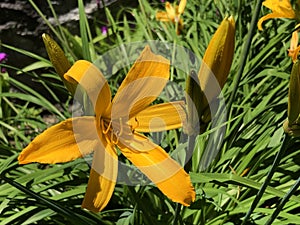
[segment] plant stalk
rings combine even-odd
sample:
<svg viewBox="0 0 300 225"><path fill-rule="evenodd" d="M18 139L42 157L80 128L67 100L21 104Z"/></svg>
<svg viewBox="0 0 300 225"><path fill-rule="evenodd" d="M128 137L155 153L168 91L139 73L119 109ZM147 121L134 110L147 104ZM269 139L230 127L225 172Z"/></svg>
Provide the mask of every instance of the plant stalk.
<svg viewBox="0 0 300 225"><path fill-rule="evenodd" d="M290 189L285 196L284 196L279 204L269 219L266 223L265 225L271 225L276 218L278 216L282 209L289 199L296 191L300 185L300 178L299 176L296 182Z"/></svg>
<svg viewBox="0 0 300 225"><path fill-rule="evenodd" d="M271 179L275 172L286 149L287 149L289 141L290 141L291 137L285 133L283 142L282 143L281 147L277 153L270 170L268 173L266 178L264 182L261 187L252 203L252 204L245 217L243 221L242 225L245 225L249 219L252 213L256 207L260 200L264 192L271 180Z"/></svg>
<svg viewBox="0 0 300 225"><path fill-rule="evenodd" d="M248 35L248 37L243 50L241 56L240 66L236 77L235 78L233 82L234 83L233 90L228 103L229 109L231 109L238 87L241 79L248 56L248 55L254 34L256 32L254 32L257 28L257 22L259 15L262 3L262 0L258 0L255 9L254 14L251 21L250 28L247 35Z"/></svg>

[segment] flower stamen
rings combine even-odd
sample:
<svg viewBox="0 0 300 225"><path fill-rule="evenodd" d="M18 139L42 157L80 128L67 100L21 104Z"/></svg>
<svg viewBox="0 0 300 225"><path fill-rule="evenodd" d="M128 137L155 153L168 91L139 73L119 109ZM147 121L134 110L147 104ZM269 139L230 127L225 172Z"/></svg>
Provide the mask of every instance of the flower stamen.
<svg viewBox="0 0 300 225"><path fill-rule="evenodd" d="M111 143L115 145L117 145L119 141L119 135L115 134L117 135L115 135L114 134L114 132L111 132ZM116 140L114 140L114 135L115 136L116 136Z"/></svg>
<svg viewBox="0 0 300 225"><path fill-rule="evenodd" d="M105 128L104 124L104 120L101 120L102 126L102 130L103 134L107 134L111 127L112 121L110 120L107 128L105 129L103 128Z"/></svg>

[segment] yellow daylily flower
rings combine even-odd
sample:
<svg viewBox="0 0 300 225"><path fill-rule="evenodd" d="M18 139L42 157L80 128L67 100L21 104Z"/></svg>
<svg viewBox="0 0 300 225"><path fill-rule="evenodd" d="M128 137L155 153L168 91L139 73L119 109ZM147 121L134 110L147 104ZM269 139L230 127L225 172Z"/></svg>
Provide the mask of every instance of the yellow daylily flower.
<svg viewBox="0 0 300 225"><path fill-rule="evenodd" d="M296 19L299 23L300 19L300 11L299 13L300 1L298 0L297 0L296 5L296 9L294 10L289 0L267 0L263 2L263 5L272 10L272 13L266 15L266 16L261 17L257 24L259 30L262 30L262 23L266 20L274 18L281 18ZM291 42L290 44L290 48L288 51L288 56L291 57L292 61L295 63L300 50L300 46L298 46L298 33L300 24L297 24L295 28L296 29L292 34Z"/></svg>
<svg viewBox="0 0 300 225"><path fill-rule="evenodd" d="M274 18L283 18L296 19L296 13L293 8L289 0L265 0L262 4L266 7L272 10L272 13L266 15L259 19L258 23L257 24L259 30L262 30L262 23L266 20Z"/></svg>
<svg viewBox="0 0 300 225"><path fill-rule="evenodd" d="M153 132L179 128L183 125L185 118L184 105L182 101L172 102L154 105L150 105L161 92L169 78L169 61L161 56L153 54L148 46L143 51L130 70L122 83L113 99L107 81L99 70L92 63L82 60L77 61L64 76L66 80L72 84L79 84L87 93L94 107L95 116L86 116L71 118L49 128L33 140L21 153L18 159L20 164L35 162L44 163L60 163L70 161L94 152L91 171L85 196L81 206L95 212L101 211L106 206L112 195L116 182L118 167L117 149L138 168L168 197L173 201L188 206L195 198L195 192L188 175L179 164L175 161L159 146L139 132Z"/></svg>
<svg viewBox="0 0 300 225"><path fill-rule="evenodd" d="M165 5L165 7L166 11L158 11L156 14L156 20L162 21L165 22L169 22L178 23L178 28L176 32L177 32L178 35L181 29L182 31L183 27L183 21L181 17L180 19L182 12L183 14L186 4L186 0L181 0L178 6L173 7L171 3L167 1Z"/></svg>

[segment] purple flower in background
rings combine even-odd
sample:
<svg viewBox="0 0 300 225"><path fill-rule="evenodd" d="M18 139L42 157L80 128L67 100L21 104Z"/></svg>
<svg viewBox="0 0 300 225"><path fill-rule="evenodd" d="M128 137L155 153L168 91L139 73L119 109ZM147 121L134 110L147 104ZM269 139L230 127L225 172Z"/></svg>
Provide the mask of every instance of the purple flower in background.
<svg viewBox="0 0 300 225"><path fill-rule="evenodd" d="M7 55L8 56L6 53L2 52L0 52L0 63L4 63L7 59Z"/></svg>
<svg viewBox="0 0 300 225"><path fill-rule="evenodd" d="M106 36L108 32L108 30L107 26L102 26L101 29L102 35Z"/></svg>
<svg viewBox="0 0 300 225"><path fill-rule="evenodd" d="M0 52L0 63L5 63L7 61L8 57L8 55L6 53L2 52ZM2 73L6 72L5 68L1 68L1 73Z"/></svg>

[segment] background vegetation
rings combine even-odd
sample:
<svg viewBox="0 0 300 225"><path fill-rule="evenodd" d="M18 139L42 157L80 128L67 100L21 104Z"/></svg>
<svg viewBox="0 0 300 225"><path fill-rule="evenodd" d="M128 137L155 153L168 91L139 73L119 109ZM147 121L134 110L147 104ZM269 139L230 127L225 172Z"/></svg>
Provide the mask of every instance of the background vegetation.
<svg viewBox="0 0 300 225"><path fill-rule="evenodd" d="M31 164L19 167L17 158L21 150L38 134L53 124L71 116L72 97L68 94L48 59L3 43L0 50L12 49L33 58L36 62L24 68L15 68L6 63L0 65L10 71L17 71L19 77L25 74L30 75L33 81L44 87L47 92L47 98L16 79L7 72L0 73L0 173L0 224L174 224L189 224L226 225L241 224L257 193L272 167L276 154L282 146L284 138L282 125L287 116L287 105L288 87L292 61L286 55L295 21L278 19L265 22L263 31L259 32L255 26L252 39L249 33L251 20L256 11L256 5L262 1L208 0L189 0L182 16L184 20L184 30L177 36L173 23L167 24L155 20L156 10L164 10L164 2L140 0L138 8L122 8L117 15L111 16L109 7L103 9L107 19L105 23L96 20L92 23L88 23L84 11L82 0L78 0L80 16L80 36L72 34L59 24L55 26L48 23L52 35L63 48L71 63L82 58L92 61L115 46L136 41L155 40L177 44L193 51L198 57L202 57L212 35L225 16L233 15L236 22L236 33L235 54L228 80L223 90L223 94L227 102L228 118L226 125L226 134L217 158L204 170L199 170L202 150L206 148L209 131L198 136L190 173L197 192L196 201L189 207L183 207L170 201L154 186L130 186L118 184L111 200L105 209L97 215L80 208L89 175L89 167L83 158L66 164L49 165ZM299 178L300 158L299 138L291 138L285 145L285 150L280 156L280 162L270 182L247 224L265 224L281 200ZM300 218L299 210L300 202L299 191L295 191L272 224L299 224ZM167 141L176 139L176 132L169 132L164 135L165 150L170 151L179 147L177 141ZM122 70L114 74L109 81L113 91L120 84L126 73ZM185 75L173 68L173 81L185 88ZM47 24L47 20L43 15L42 9L38 9L33 0L29 1ZM260 6L259 11L261 17L270 11ZM249 51L245 53L246 43L251 43ZM107 35L103 33L102 26L108 27ZM242 78L237 78L242 65ZM240 62L246 57L245 66Z"/></svg>

